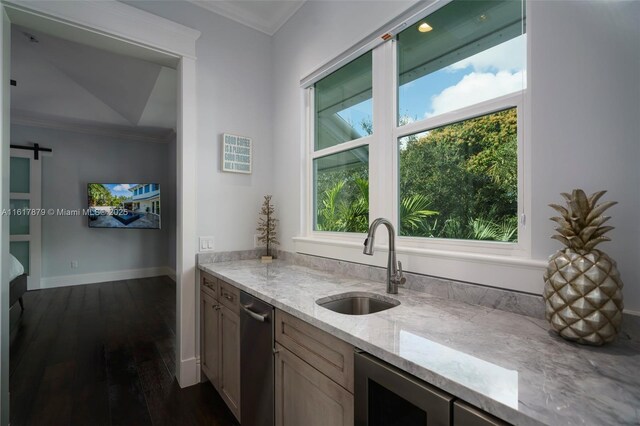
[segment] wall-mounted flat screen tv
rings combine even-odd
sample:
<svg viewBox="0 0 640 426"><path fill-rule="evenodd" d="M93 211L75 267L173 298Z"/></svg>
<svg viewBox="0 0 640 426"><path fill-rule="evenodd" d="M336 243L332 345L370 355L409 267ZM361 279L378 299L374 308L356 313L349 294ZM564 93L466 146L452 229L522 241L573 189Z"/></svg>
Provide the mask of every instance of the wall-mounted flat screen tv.
<svg viewBox="0 0 640 426"><path fill-rule="evenodd" d="M160 229L161 221L161 208L160 185L156 183L88 183L88 215L90 228L149 229Z"/></svg>

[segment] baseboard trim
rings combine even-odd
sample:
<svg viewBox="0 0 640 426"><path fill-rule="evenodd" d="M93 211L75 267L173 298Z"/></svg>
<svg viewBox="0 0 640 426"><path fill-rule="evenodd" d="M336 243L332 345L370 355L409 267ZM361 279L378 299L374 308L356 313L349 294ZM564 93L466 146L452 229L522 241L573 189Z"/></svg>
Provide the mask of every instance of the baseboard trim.
<svg viewBox="0 0 640 426"><path fill-rule="evenodd" d="M159 267L114 271L101 272L85 274L78 274L62 276L46 277L41 278L40 288L42 289L89 284L130 279L145 278L166 275L175 280L175 271L169 267L165 266Z"/></svg>
<svg viewBox="0 0 640 426"><path fill-rule="evenodd" d="M186 359L182 360L181 359L177 377L180 388L184 388L198 384L200 381L199 369L199 365L198 361L196 357Z"/></svg>
<svg viewBox="0 0 640 426"><path fill-rule="evenodd" d="M196 368L196 375L199 379L199 383L207 382L209 380L203 372L202 369L201 358L200 356L196 356L196 363L197 361Z"/></svg>
<svg viewBox="0 0 640 426"><path fill-rule="evenodd" d="M177 277L175 269L169 267L165 267L166 271L166 275L175 282L177 282Z"/></svg>

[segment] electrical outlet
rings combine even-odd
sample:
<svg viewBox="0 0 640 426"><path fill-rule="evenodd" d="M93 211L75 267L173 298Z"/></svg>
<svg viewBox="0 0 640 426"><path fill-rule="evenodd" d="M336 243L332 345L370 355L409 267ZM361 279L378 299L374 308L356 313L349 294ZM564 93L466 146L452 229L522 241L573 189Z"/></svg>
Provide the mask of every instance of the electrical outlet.
<svg viewBox="0 0 640 426"><path fill-rule="evenodd" d="M200 237L199 240L199 250L200 252L213 251L215 250L215 240L213 236L207 236L205 237Z"/></svg>
<svg viewBox="0 0 640 426"><path fill-rule="evenodd" d="M79 266L79 262L76 260L72 260L71 263L71 269L77 269Z"/></svg>

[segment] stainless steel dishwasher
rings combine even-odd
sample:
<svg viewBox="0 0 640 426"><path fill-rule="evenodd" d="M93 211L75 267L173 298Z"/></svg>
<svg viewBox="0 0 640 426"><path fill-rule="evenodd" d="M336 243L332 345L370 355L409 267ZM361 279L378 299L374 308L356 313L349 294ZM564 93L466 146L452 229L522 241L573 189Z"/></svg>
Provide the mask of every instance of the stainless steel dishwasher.
<svg viewBox="0 0 640 426"><path fill-rule="evenodd" d="M242 291L240 295L241 359L241 412L242 426L274 426L274 307Z"/></svg>

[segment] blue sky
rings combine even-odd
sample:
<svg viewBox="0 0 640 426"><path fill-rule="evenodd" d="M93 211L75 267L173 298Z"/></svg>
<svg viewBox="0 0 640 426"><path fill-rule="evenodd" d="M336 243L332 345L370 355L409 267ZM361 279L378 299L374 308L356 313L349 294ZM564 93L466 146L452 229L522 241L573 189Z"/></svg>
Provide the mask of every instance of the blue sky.
<svg viewBox="0 0 640 426"><path fill-rule="evenodd" d="M526 35L521 35L491 48L461 60L449 66L415 80L400 87L399 94L399 114L413 121L435 116L452 111L521 90L526 87L525 55L526 49Z"/></svg>
<svg viewBox="0 0 640 426"><path fill-rule="evenodd" d="M441 114L524 89L526 85L525 56L526 35L521 35L499 45L464 59L454 64L405 84L398 89L398 109L401 117L406 117L411 121L416 121ZM372 112L372 101L368 100L337 113L345 120L352 124L361 135L365 134L360 124L364 118L371 120Z"/></svg>
<svg viewBox="0 0 640 426"><path fill-rule="evenodd" d="M432 111L432 99L447 88L454 86L461 81L464 76L468 73L470 67L462 69L454 70L443 69L405 84L399 88L398 99L398 112L401 117L405 116L415 121L425 118L424 116L427 111Z"/></svg>
<svg viewBox="0 0 640 426"><path fill-rule="evenodd" d="M125 196L129 197L133 195L132 194L128 189L133 187L138 184L104 184L104 185L113 195L118 196Z"/></svg>

